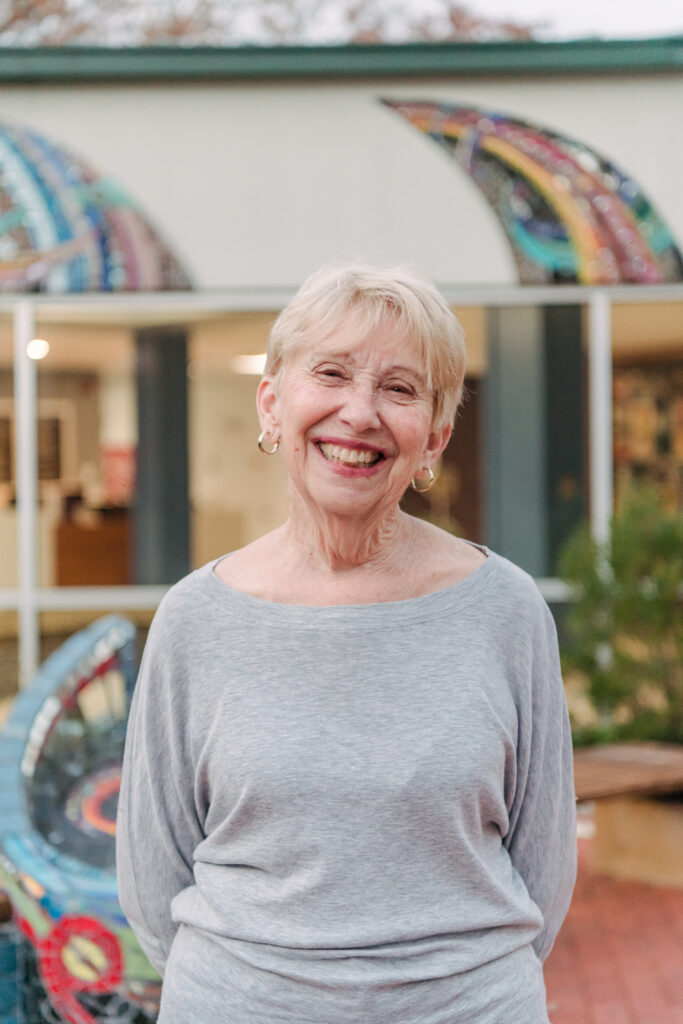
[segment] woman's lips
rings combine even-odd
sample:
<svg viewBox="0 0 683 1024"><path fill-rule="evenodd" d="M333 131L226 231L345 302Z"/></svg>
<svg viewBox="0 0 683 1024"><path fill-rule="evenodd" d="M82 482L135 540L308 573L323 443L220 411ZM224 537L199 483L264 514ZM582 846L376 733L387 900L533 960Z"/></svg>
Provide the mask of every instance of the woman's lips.
<svg viewBox="0 0 683 1024"><path fill-rule="evenodd" d="M353 441L348 441L324 439L318 439L313 442L326 462L345 475L367 475L373 472L376 468L386 457L384 453L376 447Z"/></svg>

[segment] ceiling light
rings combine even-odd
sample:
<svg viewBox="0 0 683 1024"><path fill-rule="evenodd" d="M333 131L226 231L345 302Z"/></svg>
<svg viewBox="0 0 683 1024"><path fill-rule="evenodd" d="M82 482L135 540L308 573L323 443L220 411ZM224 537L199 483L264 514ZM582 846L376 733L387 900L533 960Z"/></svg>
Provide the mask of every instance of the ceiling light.
<svg viewBox="0 0 683 1024"><path fill-rule="evenodd" d="M49 341L39 338L35 338L28 342L26 351L29 358L36 360L40 360L46 357L50 349Z"/></svg>
<svg viewBox="0 0 683 1024"><path fill-rule="evenodd" d="M265 368L266 356L265 352L260 354L241 354L234 357L231 361L231 367L234 372L241 374L248 374L261 376Z"/></svg>

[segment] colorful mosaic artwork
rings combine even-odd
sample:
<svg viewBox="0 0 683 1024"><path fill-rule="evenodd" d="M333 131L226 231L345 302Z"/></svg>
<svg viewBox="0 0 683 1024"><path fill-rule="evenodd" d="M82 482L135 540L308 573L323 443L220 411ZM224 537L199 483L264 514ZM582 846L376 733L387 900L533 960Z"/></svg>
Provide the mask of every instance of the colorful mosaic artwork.
<svg viewBox="0 0 683 1024"><path fill-rule="evenodd" d="M182 290L190 288L189 280L177 259L126 194L111 180L100 175L88 165L41 134L19 126L0 124L0 292L112 292Z"/></svg>
<svg viewBox="0 0 683 1024"><path fill-rule="evenodd" d="M0 1024L152 1024L157 1016L161 982L141 950L120 909L117 896L114 831L128 703L135 677L134 627L122 618L108 617L72 637L46 661L29 687L17 697L0 737L0 889L8 894L15 916L0 936Z"/></svg>
<svg viewBox="0 0 683 1024"><path fill-rule="evenodd" d="M521 284L575 282L586 284L657 283L683 281L683 258L664 222L634 179L585 144L521 120L468 106L420 102L383 102L443 147L473 179L492 206L502 224L513 251Z"/></svg>

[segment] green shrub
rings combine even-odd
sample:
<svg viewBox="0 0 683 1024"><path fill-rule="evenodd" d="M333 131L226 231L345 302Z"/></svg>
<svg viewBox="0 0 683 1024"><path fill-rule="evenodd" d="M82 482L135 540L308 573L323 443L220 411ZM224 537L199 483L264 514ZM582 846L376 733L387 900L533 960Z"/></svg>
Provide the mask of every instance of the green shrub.
<svg viewBox="0 0 683 1024"><path fill-rule="evenodd" d="M562 651L564 669L582 681L597 713L596 725L574 730L576 743L628 738L665 740L683 743L683 516L664 510L655 491L644 488L631 491L612 521L609 544L599 545L593 540L587 527L583 527L564 545L559 564L560 575L571 587L575 598L567 617L567 634Z"/></svg>

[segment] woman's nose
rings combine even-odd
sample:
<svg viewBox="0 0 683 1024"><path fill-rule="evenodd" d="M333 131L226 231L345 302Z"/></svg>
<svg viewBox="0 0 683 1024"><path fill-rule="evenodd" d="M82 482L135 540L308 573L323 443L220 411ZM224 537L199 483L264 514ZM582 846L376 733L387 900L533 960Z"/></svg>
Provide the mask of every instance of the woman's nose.
<svg viewBox="0 0 683 1024"><path fill-rule="evenodd" d="M377 394L371 385L359 383L345 389L344 402L340 410L340 418L351 427L358 431L366 430L378 427L380 423Z"/></svg>

